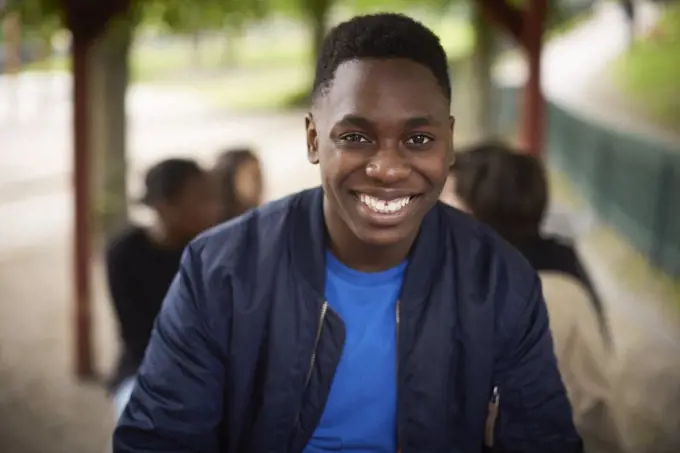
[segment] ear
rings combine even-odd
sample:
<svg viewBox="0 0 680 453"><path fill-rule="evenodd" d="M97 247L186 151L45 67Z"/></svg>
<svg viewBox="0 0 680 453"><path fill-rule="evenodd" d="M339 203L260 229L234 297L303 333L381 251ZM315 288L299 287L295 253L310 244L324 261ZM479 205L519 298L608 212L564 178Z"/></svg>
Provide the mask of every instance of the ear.
<svg viewBox="0 0 680 453"><path fill-rule="evenodd" d="M454 134L455 118L450 115L449 120L451 135L447 159L447 168L450 168L453 164L455 160L454 143Z"/></svg>
<svg viewBox="0 0 680 453"><path fill-rule="evenodd" d="M319 163L318 148L318 136L316 127L312 113L311 112L306 115L305 120L306 135L307 149L307 156L309 162L315 165Z"/></svg>

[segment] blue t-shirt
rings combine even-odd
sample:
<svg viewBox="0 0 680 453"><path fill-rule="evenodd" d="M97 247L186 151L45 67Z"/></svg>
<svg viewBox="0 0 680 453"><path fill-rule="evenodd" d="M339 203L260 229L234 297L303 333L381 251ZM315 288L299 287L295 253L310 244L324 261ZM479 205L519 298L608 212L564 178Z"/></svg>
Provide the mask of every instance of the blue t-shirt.
<svg viewBox="0 0 680 453"><path fill-rule="evenodd" d="M304 452L311 453L334 451L371 452L395 453L397 447L396 428L397 391L396 306L406 266L405 262L394 268L378 273L364 273L348 268L328 252L326 256L326 281L325 294L331 309L343 319L346 329L346 338L344 347L322 418Z"/></svg>

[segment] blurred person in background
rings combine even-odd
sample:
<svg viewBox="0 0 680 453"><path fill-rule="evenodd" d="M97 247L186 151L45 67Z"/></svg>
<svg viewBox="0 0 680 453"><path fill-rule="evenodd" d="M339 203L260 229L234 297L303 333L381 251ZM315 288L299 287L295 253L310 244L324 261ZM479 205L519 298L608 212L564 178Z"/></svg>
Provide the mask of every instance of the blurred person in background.
<svg viewBox="0 0 680 453"><path fill-rule="evenodd" d="M442 200L466 212L473 214L477 219L490 226L521 252L536 270L561 272L570 275L581 283L589 294L607 340L606 320L599 296L574 247L568 240L542 233L541 228L548 206L549 196L547 177L543 164L534 157L519 153L500 142L487 142L457 153L448 182L448 191L442 194Z"/></svg>
<svg viewBox="0 0 680 453"><path fill-rule="evenodd" d="M499 412L494 431L496 451L531 453L581 453L583 444L574 427L570 405L558 370L538 276L518 252L472 218L438 201L453 159L453 122L447 56L436 35L417 21L397 13L358 16L331 29L320 49L306 124L306 153L309 163L319 166L322 185L264 205L197 237L189 246L161 310L135 388L113 436L113 453L190 452L216 453L263 452L318 453L334 451L423 453L428 452L483 453L489 401L493 399Z"/></svg>
<svg viewBox="0 0 680 453"><path fill-rule="evenodd" d="M262 173L260 161L253 150L246 148L238 148L224 151L219 155L213 170L216 180L221 208L221 221L226 221L239 216L249 210L257 207L262 203L263 189Z"/></svg>
<svg viewBox="0 0 680 453"><path fill-rule="evenodd" d="M575 424L583 438L586 452L616 453L621 451L621 436L615 420L616 416L612 407L614 400L610 390L609 341L603 310L595 298L593 290L573 247L541 234L540 229L548 201L547 177L542 163L533 156L518 153L501 143L485 143L456 154L449 181L450 193L442 194L442 200L477 218L493 228L504 238L520 250L539 273L548 310L559 367L573 407Z"/></svg>
<svg viewBox="0 0 680 453"><path fill-rule="evenodd" d="M218 206L213 185L208 174L195 161L187 159L167 159L148 169L145 179L145 194L141 201L155 212L155 222L149 227L133 225L112 240L106 250L106 268L110 295L118 320L122 349L115 373L110 382L110 389L113 393L115 410L119 416L127 401L134 384L134 377L141 362L150 337L154 321L167 291L179 268L180 259L186 244L199 233L215 224L218 219Z"/></svg>

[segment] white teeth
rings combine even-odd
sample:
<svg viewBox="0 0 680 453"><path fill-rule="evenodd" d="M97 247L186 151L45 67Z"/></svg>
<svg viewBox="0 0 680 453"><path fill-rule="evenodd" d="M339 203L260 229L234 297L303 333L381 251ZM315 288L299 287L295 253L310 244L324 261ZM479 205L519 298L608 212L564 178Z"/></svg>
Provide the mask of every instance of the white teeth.
<svg viewBox="0 0 680 453"><path fill-rule="evenodd" d="M364 194L359 194L359 200L365 205L375 212L383 214L390 214L397 213L410 203L413 197L406 197L390 200L383 200Z"/></svg>

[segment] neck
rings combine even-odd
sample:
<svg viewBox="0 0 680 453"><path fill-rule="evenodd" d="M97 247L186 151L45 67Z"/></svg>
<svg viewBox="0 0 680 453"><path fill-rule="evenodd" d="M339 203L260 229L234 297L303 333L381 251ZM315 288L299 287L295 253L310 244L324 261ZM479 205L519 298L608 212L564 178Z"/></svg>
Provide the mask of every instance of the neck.
<svg viewBox="0 0 680 453"><path fill-rule="evenodd" d="M377 272L386 270L396 266L404 261L408 255L417 235L417 230L409 237L395 244L381 245L368 244L360 240L337 215L328 212L324 202L324 215L326 222L326 227L329 237L330 250L339 261L352 269L363 272Z"/></svg>
<svg viewBox="0 0 680 453"><path fill-rule="evenodd" d="M155 222L147 231L152 242L162 248L171 249L177 249L185 246L187 242L184 238L180 238L178 234L173 234L167 227L160 222Z"/></svg>
<svg viewBox="0 0 680 453"><path fill-rule="evenodd" d="M410 247L384 246L376 246L363 243L357 248L350 249L348 245L341 245L331 238L330 245L331 252L338 260L350 268L363 272L380 272L395 267L404 261L408 255Z"/></svg>

